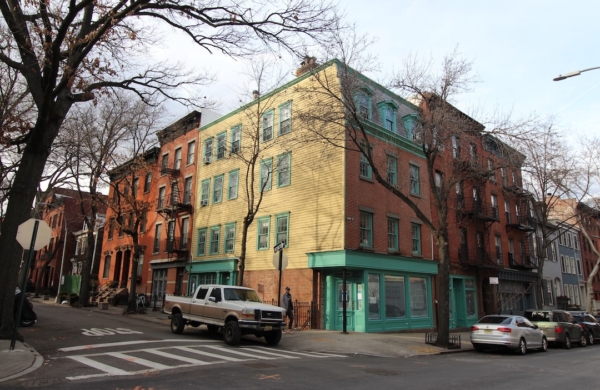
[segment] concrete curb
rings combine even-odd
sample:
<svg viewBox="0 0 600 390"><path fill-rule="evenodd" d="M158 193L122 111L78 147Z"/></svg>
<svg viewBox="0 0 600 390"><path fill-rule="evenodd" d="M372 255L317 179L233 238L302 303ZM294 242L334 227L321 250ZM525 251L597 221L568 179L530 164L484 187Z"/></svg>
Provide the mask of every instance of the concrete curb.
<svg viewBox="0 0 600 390"><path fill-rule="evenodd" d="M20 343L27 348L29 353L33 354L33 362L26 368L16 373L6 377L0 378L0 383L14 379L20 377L36 370L43 364L44 360L42 356L32 347L26 343Z"/></svg>

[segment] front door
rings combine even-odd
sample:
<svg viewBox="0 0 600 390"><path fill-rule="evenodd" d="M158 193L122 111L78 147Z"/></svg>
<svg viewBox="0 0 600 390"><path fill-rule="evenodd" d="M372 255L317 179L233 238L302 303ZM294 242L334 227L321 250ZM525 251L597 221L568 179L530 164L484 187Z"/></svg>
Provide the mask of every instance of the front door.
<svg viewBox="0 0 600 390"><path fill-rule="evenodd" d="M451 316L450 321L450 328L462 327L466 327L466 313L465 300L464 279L454 278L450 280L452 280Z"/></svg>
<svg viewBox="0 0 600 390"><path fill-rule="evenodd" d="M344 285L342 280L338 280L336 283L335 312L335 330L343 330L343 315L344 303L346 306L346 330L348 331L365 332L364 298L363 285L362 281L356 280L347 280L346 285L346 292L344 292Z"/></svg>

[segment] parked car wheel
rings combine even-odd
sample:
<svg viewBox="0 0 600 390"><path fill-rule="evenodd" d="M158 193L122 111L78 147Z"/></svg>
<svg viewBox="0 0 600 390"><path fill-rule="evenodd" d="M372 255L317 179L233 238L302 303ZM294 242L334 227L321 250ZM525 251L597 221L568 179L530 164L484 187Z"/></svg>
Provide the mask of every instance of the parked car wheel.
<svg viewBox="0 0 600 390"><path fill-rule="evenodd" d="M571 347L571 343L569 335L567 334L563 343L563 347L566 349L570 349Z"/></svg>
<svg viewBox="0 0 600 390"><path fill-rule="evenodd" d="M595 342L594 336L593 332L589 332L587 339L588 343L588 345L593 345Z"/></svg>
<svg viewBox="0 0 600 390"><path fill-rule="evenodd" d="M173 315L171 321L171 329L172 333L177 334L182 334L185 326L185 321L183 318L181 313L176 313L178 314Z"/></svg>
<svg viewBox="0 0 600 390"><path fill-rule="evenodd" d="M539 351L543 352L547 352L548 348L548 342L546 337L543 337L542 340L542 345L539 349Z"/></svg>
<svg viewBox="0 0 600 390"><path fill-rule="evenodd" d="M586 347L587 345L587 337L582 333L580 337L579 344L580 347Z"/></svg>
<svg viewBox="0 0 600 390"><path fill-rule="evenodd" d="M525 355L527 351L527 348L525 340L522 337L519 342L519 345L516 351L518 355Z"/></svg>
<svg viewBox="0 0 600 390"><path fill-rule="evenodd" d="M274 330L276 331L265 332L264 335L265 340L268 345L276 345L280 342L282 335L282 331L280 330Z"/></svg>
<svg viewBox="0 0 600 390"><path fill-rule="evenodd" d="M23 327L30 327L35 324L36 321L32 319L33 320L21 320L20 322L20 326Z"/></svg>
<svg viewBox="0 0 600 390"><path fill-rule="evenodd" d="M229 345L236 345L240 343L241 337L241 332L237 321L230 321L225 324L223 335L225 343Z"/></svg>
<svg viewBox="0 0 600 390"><path fill-rule="evenodd" d="M214 334L218 333L219 327L220 326L208 324L207 327L208 331L213 334Z"/></svg>

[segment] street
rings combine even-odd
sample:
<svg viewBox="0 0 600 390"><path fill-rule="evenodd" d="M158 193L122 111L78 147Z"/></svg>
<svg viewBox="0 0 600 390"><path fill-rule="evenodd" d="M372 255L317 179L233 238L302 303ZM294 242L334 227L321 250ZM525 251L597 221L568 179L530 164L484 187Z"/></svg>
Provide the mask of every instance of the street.
<svg viewBox="0 0 600 390"><path fill-rule="evenodd" d="M22 329L28 344L32 345L46 360L41 368L25 376L0 384L0 389L28 388L95 389L171 389L194 388L294 389L317 388L362 389L366 387L404 389L506 389L562 389L572 386L573 382L593 384L597 381L597 359L600 353L600 345L568 350L552 348L547 353L529 352L525 357L502 351L457 353L406 358L391 358L373 357L356 354L327 353L325 347L323 351L290 351L282 347L268 348L262 340L244 339L240 347L225 346L220 337L209 334L203 327L189 328L181 335L171 334L167 321L161 322L143 321L143 315L129 317L96 313L83 309L39 304L35 307L39 320L32 328Z"/></svg>

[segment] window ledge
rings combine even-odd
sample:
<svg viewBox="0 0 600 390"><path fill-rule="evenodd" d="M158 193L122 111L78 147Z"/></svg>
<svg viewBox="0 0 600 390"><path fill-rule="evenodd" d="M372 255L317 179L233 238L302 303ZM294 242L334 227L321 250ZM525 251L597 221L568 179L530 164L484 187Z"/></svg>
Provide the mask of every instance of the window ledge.
<svg viewBox="0 0 600 390"><path fill-rule="evenodd" d="M411 253L412 257L421 258L423 258L423 255L422 254L412 253L412 255Z"/></svg>
<svg viewBox="0 0 600 390"><path fill-rule="evenodd" d="M359 175L359 178L360 180L372 183L376 183L375 182L372 178L364 177Z"/></svg>
<svg viewBox="0 0 600 390"><path fill-rule="evenodd" d="M401 254L400 251L396 250L392 250L388 248L388 253L391 254L395 255L399 255Z"/></svg>
<svg viewBox="0 0 600 390"><path fill-rule="evenodd" d="M374 247L368 246L360 246L360 250L362 251L369 252L375 252L375 251Z"/></svg>
<svg viewBox="0 0 600 390"><path fill-rule="evenodd" d="M423 197L419 194L409 193L409 195L417 198L421 198Z"/></svg>

